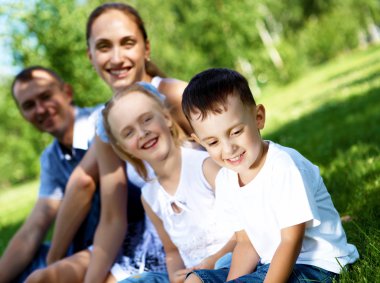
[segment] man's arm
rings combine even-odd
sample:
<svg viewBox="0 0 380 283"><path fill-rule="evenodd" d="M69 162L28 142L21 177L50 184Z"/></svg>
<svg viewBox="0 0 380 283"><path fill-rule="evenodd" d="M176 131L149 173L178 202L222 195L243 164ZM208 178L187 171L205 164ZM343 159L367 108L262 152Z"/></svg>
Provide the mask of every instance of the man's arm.
<svg viewBox="0 0 380 283"><path fill-rule="evenodd" d="M57 216L54 232L52 239L52 244L47 256L47 263L50 264L64 257L73 239L81 224L90 210L93 196L96 189L96 183L99 179L98 172L98 167L96 161L95 147L92 145L78 166L76 167L71 175L66 188L64 197Z"/></svg>
<svg viewBox="0 0 380 283"><path fill-rule="evenodd" d="M0 260L0 274L1 272L0 281L1 283L10 282L20 275L27 266L32 260L44 239L44 238L56 215L60 204L60 200L46 199L38 199L31 213L27 219L11 240L8 245L3 255Z"/></svg>
<svg viewBox="0 0 380 283"><path fill-rule="evenodd" d="M231 265L229 273L226 281L232 280L247 274L251 273L256 267L259 260L259 257L255 249L251 243L245 231L241 229L241 231L236 232L236 240L237 242L233 252Z"/></svg>
<svg viewBox="0 0 380 283"><path fill-rule="evenodd" d="M276 250L272 260L266 277L264 281L265 283L276 282L276 283L287 282L297 258L298 258L302 245L303 238L305 233L306 223L302 223L281 230L281 240L280 244Z"/></svg>

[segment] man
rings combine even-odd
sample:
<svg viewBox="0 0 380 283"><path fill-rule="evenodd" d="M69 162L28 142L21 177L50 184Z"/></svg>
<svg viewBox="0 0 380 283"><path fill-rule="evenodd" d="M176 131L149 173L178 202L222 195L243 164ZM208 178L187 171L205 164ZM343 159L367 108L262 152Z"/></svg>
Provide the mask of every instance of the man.
<svg viewBox="0 0 380 283"><path fill-rule="evenodd" d="M58 212L63 200L64 191L72 171L84 156L94 135L95 129L94 112L97 108L80 108L73 105L73 93L71 87L66 83L52 70L38 66L34 66L23 70L16 76L12 85L12 93L16 103L23 117L36 128L53 136L54 140L44 151L41 157L41 169L39 194L38 199L28 218L10 241L0 261L0 282L15 282L23 281L33 270L46 266L46 257L48 250L48 246L42 243ZM71 250L73 252L80 250L91 244L99 216L99 194L93 194L96 190L96 185L93 179L83 180L73 189L65 194L65 203L76 209L66 210L64 214L68 233L59 237L69 237L68 242L72 241ZM88 212L87 218L78 231L78 227ZM97 168L93 168L93 176L97 175ZM76 230L76 236L71 239Z"/></svg>

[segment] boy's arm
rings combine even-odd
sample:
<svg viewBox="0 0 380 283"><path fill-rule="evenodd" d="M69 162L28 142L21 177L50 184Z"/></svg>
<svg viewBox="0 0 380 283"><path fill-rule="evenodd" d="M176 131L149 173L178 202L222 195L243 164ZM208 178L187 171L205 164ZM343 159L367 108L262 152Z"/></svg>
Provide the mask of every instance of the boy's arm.
<svg viewBox="0 0 380 283"><path fill-rule="evenodd" d="M192 271L192 269L186 269L182 259L177 248L171 240L169 236L164 228L161 220L153 211L143 197L141 197L142 203L145 211L147 215L152 222L161 240L165 250L166 256L166 262L169 279L171 283L180 283L184 282L186 274Z"/></svg>
<svg viewBox="0 0 380 283"><path fill-rule="evenodd" d="M236 232L236 245L233 252L231 265L229 273L226 281L232 280L247 274L251 273L256 267L259 260L259 256L250 241L244 229L240 231Z"/></svg>
<svg viewBox="0 0 380 283"><path fill-rule="evenodd" d="M39 248L44 238L56 215L61 200L57 200L42 198L37 201L31 213L27 219L11 240L2 256L0 260L0 282L12 282L16 277L20 275L27 266L32 260L35 254Z"/></svg>
<svg viewBox="0 0 380 283"><path fill-rule="evenodd" d="M292 271L295 262L299 255L302 245L303 238L305 233L306 223L302 223L300 224L285 228L281 230L281 240L280 244L276 250L270 265L268 272L264 281L266 283L274 282L278 283L287 281Z"/></svg>
<svg viewBox="0 0 380 283"><path fill-rule="evenodd" d="M99 179L96 158L95 148L93 145L85 155L80 164L76 167L71 175L67 184L64 197L57 216L54 232L52 239L52 243L47 256L47 263L50 264L64 257L75 235L90 209L94 193L96 189L96 183Z"/></svg>
<svg viewBox="0 0 380 283"><path fill-rule="evenodd" d="M97 155L100 177L101 205L101 214L100 221L95 234L93 250L88 270L87 270L84 282L104 282L108 272L114 261L124 239L127 227L127 185L125 169L125 162L118 158L110 145L103 142L96 135L95 142L95 147Z"/></svg>

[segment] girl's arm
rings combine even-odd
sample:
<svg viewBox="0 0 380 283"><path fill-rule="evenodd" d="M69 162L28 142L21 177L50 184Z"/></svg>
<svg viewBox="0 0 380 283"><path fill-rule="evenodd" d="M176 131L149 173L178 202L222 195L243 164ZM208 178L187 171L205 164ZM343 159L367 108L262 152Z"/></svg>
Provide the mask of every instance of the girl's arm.
<svg viewBox="0 0 380 283"><path fill-rule="evenodd" d="M233 252L231 265L229 273L226 281L232 280L247 274L251 273L256 267L259 260L259 257L255 249L251 243L245 231L241 229L241 231L236 232L236 240L237 242Z"/></svg>
<svg viewBox="0 0 380 283"><path fill-rule="evenodd" d="M95 141L95 145L100 176L101 202L101 214L100 221L95 234L94 243L90 264L85 277L85 283L104 282L108 272L114 261L125 236L127 225L126 209L127 195L125 167L125 163L117 157L110 145L103 142L96 136Z"/></svg>
<svg viewBox="0 0 380 283"><path fill-rule="evenodd" d="M189 137L193 131L182 110L182 96L183 92L187 85L187 83L183 81L171 78L164 78L160 83L158 87L159 92L166 96L167 100L169 104L172 108L171 113L173 117Z"/></svg>
<svg viewBox="0 0 380 283"><path fill-rule="evenodd" d="M192 271L192 269L186 269L182 259L177 248L171 240L169 236L164 228L161 220L153 211L143 197L141 197L142 203L146 213L149 218L152 222L163 244L166 255L166 262L169 279L171 283L177 283L184 282L186 274Z"/></svg>
<svg viewBox="0 0 380 283"><path fill-rule="evenodd" d="M47 256L47 263L50 264L64 257L75 235L90 209L93 196L96 189L96 183L99 179L98 172L98 168L96 160L96 156L95 147L92 145L79 164L72 173L66 186L65 194L59 209L52 239L52 243Z"/></svg>
<svg viewBox="0 0 380 283"><path fill-rule="evenodd" d="M288 279L292 271L295 262L299 255L302 245L303 238L305 233L306 223L302 223L281 230L281 240L280 244L277 249L271 262L268 272L264 281L265 283L274 282L287 282Z"/></svg>

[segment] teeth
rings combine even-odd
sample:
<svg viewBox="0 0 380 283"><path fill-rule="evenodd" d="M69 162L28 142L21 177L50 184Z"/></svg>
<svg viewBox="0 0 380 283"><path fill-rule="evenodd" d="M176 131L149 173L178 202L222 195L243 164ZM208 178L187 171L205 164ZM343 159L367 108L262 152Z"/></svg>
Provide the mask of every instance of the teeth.
<svg viewBox="0 0 380 283"><path fill-rule="evenodd" d="M239 156L229 159L230 161L234 162L239 160L240 158L240 154Z"/></svg>
<svg viewBox="0 0 380 283"><path fill-rule="evenodd" d="M153 139L144 144L142 148L144 149L148 149L149 148L155 144L157 139Z"/></svg>
<svg viewBox="0 0 380 283"><path fill-rule="evenodd" d="M125 73L129 70L122 69L124 70L110 70L110 73L113 75L120 75Z"/></svg>

